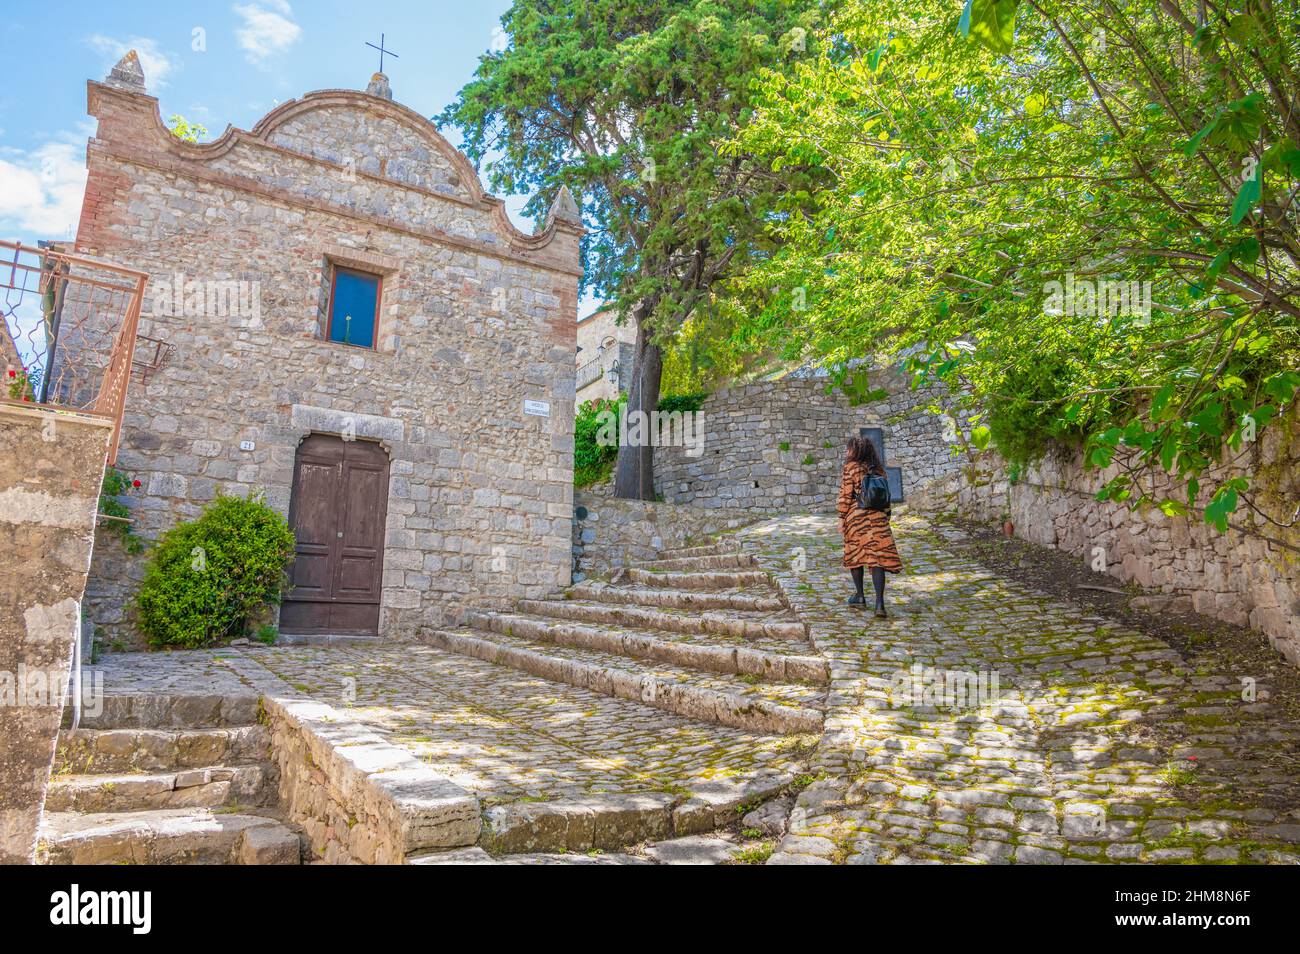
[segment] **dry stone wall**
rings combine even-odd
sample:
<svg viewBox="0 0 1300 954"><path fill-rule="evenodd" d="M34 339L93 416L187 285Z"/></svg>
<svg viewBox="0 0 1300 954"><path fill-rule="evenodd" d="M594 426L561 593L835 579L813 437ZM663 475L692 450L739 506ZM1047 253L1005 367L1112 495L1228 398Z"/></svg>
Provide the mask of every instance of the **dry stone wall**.
<svg viewBox="0 0 1300 954"><path fill-rule="evenodd" d="M578 492L575 496L573 531L574 582L635 562L654 560L661 550L693 545L715 534L745 526L758 516L646 501L625 500L587 492Z"/></svg>
<svg viewBox="0 0 1300 954"><path fill-rule="evenodd" d="M1155 507L1132 511L1122 504L1096 502L1095 493L1114 472L1084 470L1077 452L1058 451L1011 482L1002 463L988 458L979 467L936 484L915 505L931 510L951 510L967 518L1000 524L1010 518L1017 536L1077 555L1090 565L1100 557L1109 576L1158 591L1172 609L1188 609L1265 633L1273 646L1291 662L1300 666L1300 524L1288 528L1272 525L1242 505L1225 533L1218 533L1199 517L1168 517ZM1244 475L1250 478L1256 505L1280 523L1290 523L1300 505L1300 412L1293 411L1290 418L1264 431L1259 442L1229 466L1221 466L1201 479L1202 486L1210 489L1229 476ZM1168 478L1156 493L1180 499L1186 494Z"/></svg>
<svg viewBox="0 0 1300 954"><path fill-rule="evenodd" d="M828 394L826 378L789 378L720 390L707 399L702 408L706 435L701 456L691 458L684 448L660 448L656 453L656 488L664 501L707 509L762 511L821 509L835 504L846 441L864 427L883 427L887 464L902 466L905 497L957 469L957 460L944 436L941 418L922 409L943 396L933 389L911 390L901 374L883 371L871 373L871 385L888 391L886 398L855 407L838 388Z"/></svg>

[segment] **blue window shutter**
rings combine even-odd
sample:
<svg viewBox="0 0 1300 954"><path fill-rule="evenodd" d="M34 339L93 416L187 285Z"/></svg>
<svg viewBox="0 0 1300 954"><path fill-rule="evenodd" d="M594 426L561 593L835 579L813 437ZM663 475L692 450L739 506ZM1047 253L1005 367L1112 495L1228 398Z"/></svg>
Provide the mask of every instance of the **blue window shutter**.
<svg viewBox="0 0 1300 954"><path fill-rule="evenodd" d="M336 267L334 272L329 329L329 340L368 348L374 347L380 279L376 276Z"/></svg>

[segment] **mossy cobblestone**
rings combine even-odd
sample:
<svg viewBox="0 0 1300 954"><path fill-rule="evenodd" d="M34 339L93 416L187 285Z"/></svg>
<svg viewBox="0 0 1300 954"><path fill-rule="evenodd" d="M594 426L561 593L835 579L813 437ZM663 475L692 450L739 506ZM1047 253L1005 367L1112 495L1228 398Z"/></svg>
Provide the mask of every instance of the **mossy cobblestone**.
<svg viewBox="0 0 1300 954"><path fill-rule="evenodd" d="M1300 730L1288 693L1275 700L1270 680L1286 680L1288 673L1239 671L1231 659L1199 658L1189 663L1165 643L999 577L966 557L921 518L900 511L893 521L906 572L888 582L889 620L880 620L844 604L848 591L834 517L824 515L782 516L747 528L737 535L779 584L831 667L825 730L809 771L816 779L800 793L783 838L768 863L1294 863L1300 860L1300 815L1296 815ZM997 673L997 694L974 705L948 707L896 696L914 664L941 672Z"/></svg>

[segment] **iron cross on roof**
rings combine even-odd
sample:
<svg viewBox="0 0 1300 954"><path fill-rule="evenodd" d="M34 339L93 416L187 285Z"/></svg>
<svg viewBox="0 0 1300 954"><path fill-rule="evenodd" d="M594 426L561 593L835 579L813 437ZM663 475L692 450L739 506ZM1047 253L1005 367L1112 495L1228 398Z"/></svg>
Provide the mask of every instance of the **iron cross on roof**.
<svg viewBox="0 0 1300 954"><path fill-rule="evenodd" d="M379 72L383 74L383 61L385 55L390 55L396 58L400 58L397 54L389 50L385 49L384 44L385 38L385 34L381 33L381 41L378 46L368 41L364 44L380 52Z"/></svg>

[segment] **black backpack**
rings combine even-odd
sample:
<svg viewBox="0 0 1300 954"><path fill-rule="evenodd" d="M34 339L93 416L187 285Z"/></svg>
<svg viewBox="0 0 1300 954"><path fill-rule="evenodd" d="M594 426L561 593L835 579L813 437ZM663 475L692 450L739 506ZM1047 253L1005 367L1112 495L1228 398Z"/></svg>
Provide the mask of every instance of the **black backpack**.
<svg viewBox="0 0 1300 954"><path fill-rule="evenodd" d="M865 510L887 511L891 509L892 496L890 491L887 477L868 473L863 476L857 499L858 507Z"/></svg>

